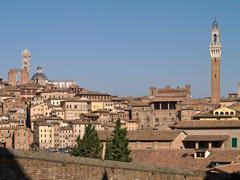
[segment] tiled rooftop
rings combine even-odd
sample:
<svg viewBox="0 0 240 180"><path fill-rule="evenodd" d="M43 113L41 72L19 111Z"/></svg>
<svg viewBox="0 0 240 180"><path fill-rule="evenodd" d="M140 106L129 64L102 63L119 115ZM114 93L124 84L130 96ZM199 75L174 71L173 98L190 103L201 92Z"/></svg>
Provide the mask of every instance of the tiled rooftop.
<svg viewBox="0 0 240 180"><path fill-rule="evenodd" d="M206 129L213 128L211 129L226 128L240 128L240 120L190 120L186 121L181 121L176 124L170 126L171 128L176 129Z"/></svg>
<svg viewBox="0 0 240 180"><path fill-rule="evenodd" d="M168 168L172 168L185 171L190 170L209 170L208 165L212 162L226 162L230 163L239 157L240 151L236 150L218 150L214 149L210 150L210 155L205 159L195 159L193 156L193 152L194 154L195 150L179 149L180 150L174 149L167 150L165 149L160 149L158 150L135 150L131 152L131 156L133 157L133 162L140 163L148 165L155 165L161 167Z"/></svg>
<svg viewBox="0 0 240 180"><path fill-rule="evenodd" d="M170 131L151 131L138 130L134 131L128 131L128 135L127 136L130 142L131 141L172 141L183 131L174 131L176 130ZM103 141L105 141L107 138L108 136L110 139L112 132L110 131L99 131L99 138Z"/></svg>
<svg viewBox="0 0 240 180"><path fill-rule="evenodd" d="M227 135L189 135L182 141L224 141L228 139L230 137Z"/></svg>

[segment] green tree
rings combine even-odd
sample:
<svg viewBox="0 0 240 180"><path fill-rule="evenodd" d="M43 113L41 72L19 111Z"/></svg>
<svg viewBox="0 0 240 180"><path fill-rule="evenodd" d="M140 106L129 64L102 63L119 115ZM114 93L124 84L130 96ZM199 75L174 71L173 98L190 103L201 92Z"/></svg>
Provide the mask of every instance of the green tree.
<svg viewBox="0 0 240 180"><path fill-rule="evenodd" d="M85 157L92 158L101 158L102 148L102 146L99 139L97 131L96 131L94 126L92 126L89 122L89 124L85 126L85 132L82 140L79 135L75 143L77 143L73 149L72 154L75 156Z"/></svg>
<svg viewBox="0 0 240 180"><path fill-rule="evenodd" d="M115 128L112 135L110 139L107 139L106 144L105 159L107 160L111 160L125 162L129 162L132 160L129 156L131 152L131 151L128 147L129 142L127 136L127 132L126 128L121 128L121 123L119 118L116 122Z"/></svg>

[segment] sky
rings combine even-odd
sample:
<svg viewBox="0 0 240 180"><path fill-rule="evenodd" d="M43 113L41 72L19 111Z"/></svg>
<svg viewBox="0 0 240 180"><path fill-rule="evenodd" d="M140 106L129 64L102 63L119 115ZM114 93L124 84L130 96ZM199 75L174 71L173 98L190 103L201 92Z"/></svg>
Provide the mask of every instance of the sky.
<svg viewBox="0 0 240 180"><path fill-rule="evenodd" d="M147 96L149 87L164 87L168 85L175 87L190 84L192 88L192 97L196 98L210 96L211 86L211 71L209 49L211 24L216 16L221 32L222 52L221 75L221 96L227 96L228 93L237 92L237 85L240 81L240 34L240 1L234 0L133 0L67 0L43 0L39 1L25 0L2 0L0 4L0 76L7 80L7 73L9 68L21 68L21 52L26 46L31 52L31 74L35 74L37 66L41 66L49 80L75 80L82 88L123 96Z"/></svg>

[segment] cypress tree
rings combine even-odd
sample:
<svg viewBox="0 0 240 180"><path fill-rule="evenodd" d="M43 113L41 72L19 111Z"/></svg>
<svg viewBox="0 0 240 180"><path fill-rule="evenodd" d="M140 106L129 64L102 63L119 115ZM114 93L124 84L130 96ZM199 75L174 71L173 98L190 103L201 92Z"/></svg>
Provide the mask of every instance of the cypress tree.
<svg viewBox="0 0 240 180"><path fill-rule="evenodd" d="M129 156L131 152L131 151L128 147L129 142L127 136L127 132L126 128L121 128L121 123L119 118L116 122L116 125L110 140L107 140L106 145L106 150L105 159L110 160L125 162L129 162L132 160Z"/></svg>
<svg viewBox="0 0 240 180"><path fill-rule="evenodd" d="M85 126L85 131L84 135L82 139L78 136L76 143L77 143L73 149L73 153L71 153L75 156L85 157L92 158L101 158L102 147L98 135L97 130L96 132L95 127L90 124L89 124Z"/></svg>

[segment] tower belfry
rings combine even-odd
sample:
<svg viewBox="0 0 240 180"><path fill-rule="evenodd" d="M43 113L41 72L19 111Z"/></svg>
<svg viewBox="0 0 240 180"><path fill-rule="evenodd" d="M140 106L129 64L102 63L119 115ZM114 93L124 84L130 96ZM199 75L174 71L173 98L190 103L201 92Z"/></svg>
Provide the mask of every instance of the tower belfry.
<svg viewBox="0 0 240 180"><path fill-rule="evenodd" d="M25 69L29 75L30 77L30 59L31 55L29 50L26 48L22 51L22 65L21 69Z"/></svg>
<svg viewBox="0 0 240 180"><path fill-rule="evenodd" d="M221 55L222 49L220 39L220 31L219 26L216 20L214 20L211 29L211 39L209 51L210 51L211 63L211 101L214 103L219 103L220 101L220 73Z"/></svg>

